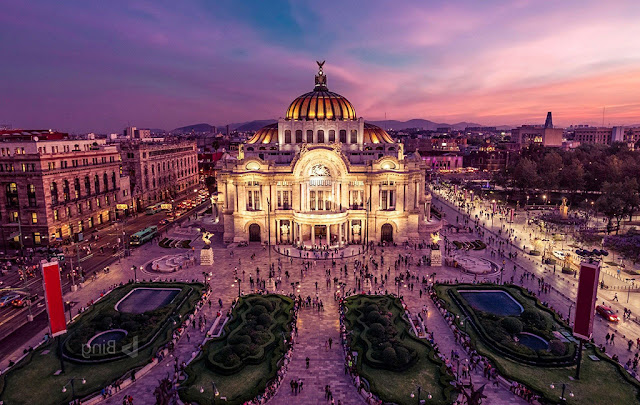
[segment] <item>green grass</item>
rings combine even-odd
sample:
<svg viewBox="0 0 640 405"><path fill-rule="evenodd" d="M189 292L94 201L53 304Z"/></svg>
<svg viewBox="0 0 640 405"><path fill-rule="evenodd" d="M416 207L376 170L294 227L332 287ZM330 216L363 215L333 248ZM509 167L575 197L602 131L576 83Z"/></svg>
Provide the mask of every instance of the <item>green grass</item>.
<svg viewBox="0 0 640 405"><path fill-rule="evenodd" d="M400 405L417 403L417 398L409 398L412 392L417 395L416 386L421 386L423 400L429 392L432 396L428 404L451 404L452 388L448 383L451 379L446 373L443 364L435 357L433 349L424 341L410 335L410 325L402 318L403 310L398 300L388 296L354 296L348 298L345 304L349 310L346 316L347 329L353 331L351 349L358 351L357 369L361 376L369 382L371 391L385 402L392 402ZM356 322L358 308L363 308L372 302L378 303L384 299L393 301L391 308L393 322L398 330L398 336L402 344L418 351L418 361L404 371L395 371L371 367L363 360L365 348L359 343L358 334L363 332Z"/></svg>
<svg viewBox="0 0 640 405"><path fill-rule="evenodd" d="M278 295L251 295L244 298L255 296L273 300L277 299L284 302L283 309L273 320L279 324L274 330L276 337L276 344L265 352L264 359L256 364L246 364L238 371L231 374L226 374L213 370L208 360L209 356L226 346L228 337L233 334L232 332L244 326L244 322L239 314L239 310L244 310L242 299L235 307L232 316L232 320L225 325L223 336L209 341L202 352L191 363L186 370L188 377L181 385L179 391L182 401L203 404L211 403L213 395L213 382L219 393L219 398L226 397L228 405L239 405L254 398L265 391L267 383L276 377L277 365L284 355L282 337L279 330L284 330L287 337L290 332L291 313L289 311L293 306L293 302L289 298ZM201 394L200 389L204 390Z"/></svg>
<svg viewBox="0 0 640 405"><path fill-rule="evenodd" d="M590 346L583 353L580 381L570 379L575 376L576 366L558 367L542 367L528 366L502 357L480 339L472 328L467 329L474 346L479 353L491 359L502 375L509 379L517 381L524 384L542 396L550 403L555 404L560 403L561 384L565 382L568 386L565 396L569 405L580 405L584 404L595 405L639 404L640 400L639 394L640 384L627 375L619 364L596 352L595 348ZM455 285L439 285L436 290L439 297L443 299L448 309L455 314L461 314L460 309L451 300L446 292L447 288L455 287ZM592 361L588 356L592 354L600 355L601 361ZM574 397L569 397L569 390L574 393ZM555 389L549 388L553 382Z"/></svg>
<svg viewBox="0 0 640 405"><path fill-rule="evenodd" d="M99 364L83 364L64 361L65 373L58 376L53 375L60 367L57 339L42 346L21 361L5 375L0 376L0 399L4 401L4 405L55 405L68 403L72 398L71 386L67 385L67 392L62 394L62 388L72 378L80 379L75 384L76 398L81 398L100 391L103 387L115 381L133 369L137 369L146 365L159 348L170 340L174 325L169 321L154 342L144 349L139 351L137 357L127 357L123 359ZM192 310L194 301L190 299L180 309L180 313L184 315ZM82 314L75 322L81 322L86 314ZM200 289L194 289L194 294L199 297ZM81 384L82 377L86 379L86 384Z"/></svg>

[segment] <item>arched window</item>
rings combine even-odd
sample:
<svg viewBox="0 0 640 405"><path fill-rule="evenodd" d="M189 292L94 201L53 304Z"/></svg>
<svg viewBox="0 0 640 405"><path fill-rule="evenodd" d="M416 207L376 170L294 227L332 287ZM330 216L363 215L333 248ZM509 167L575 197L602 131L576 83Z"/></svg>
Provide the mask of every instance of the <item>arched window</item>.
<svg viewBox="0 0 640 405"><path fill-rule="evenodd" d="M85 176L84 181L85 191L87 195L91 195L91 191L90 180L89 176Z"/></svg>
<svg viewBox="0 0 640 405"><path fill-rule="evenodd" d="M342 143L346 143L347 142L346 131L347 130L340 130L339 134L340 138L340 142Z"/></svg>
<svg viewBox="0 0 640 405"><path fill-rule="evenodd" d="M57 184L56 182L52 182L50 185L50 192L52 203L53 204L57 204L58 202L58 191Z"/></svg>
<svg viewBox="0 0 640 405"><path fill-rule="evenodd" d="M317 142L320 143L324 143L325 141L324 136L324 132L323 130L319 130L317 133Z"/></svg>
<svg viewBox="0 0 640 405"><path fill-rule="evenodd" d="M112 172L112 189L116 190L116 176L115 172L116 171Z"/></svg>
<svg viewBox="0 0 640 405"><path fill-rule="evenodd" d="M306 141L308 143L313 143L313 131L311 130L307 130L307 134Z"/></svg>
<svg viewBox="0 0 640 405"><path fill-rule="evenodd" d="M94 177L94 179L95 193L98 194L100 193L100 180L98 175L96 174Z"/></svg>
<svg viewBox="0 0 640 405"><path fill-rule="evenodd" d="M284 137L284 143L286 144L290 144L291 142L291 131L289 130L285 130Z"/></svg>
<svg viewBox="0 0 640 405"><path fill-rule="evenodd" d="M302 137L302 130L296 130L295 137L295 142L297 143L301 143L303 142Z"/></svg>
<svg viewBox="0 0 640 405"><path fill-rule="evenodd" d="M329 130L329 143L331 143L335 142L335 130Z"/></svg>
<svg viewBox="0 0 640 405"><path fill-rule="evenodd" d="M105 191L108 191L108 176L106 172L103 175L103 183L105 187Z"/></svg>

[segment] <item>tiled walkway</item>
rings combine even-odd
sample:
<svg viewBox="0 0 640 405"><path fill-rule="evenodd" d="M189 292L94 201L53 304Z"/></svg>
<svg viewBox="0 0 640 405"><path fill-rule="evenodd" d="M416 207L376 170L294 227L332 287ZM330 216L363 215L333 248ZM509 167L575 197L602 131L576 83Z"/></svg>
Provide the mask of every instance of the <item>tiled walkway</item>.
<svg viewBox="0 0 640 405"><path fill-rule="evenodd" d="M336 404L340 400L343 405L364 404L348 376L344 374L344 357L339 335L339 323L337 303L330 297L328 301L323 298L325 311L319 312L314 307L300 309L298 323L299 332L295 345L293 357L282 385L277 395L271 400L270 404L279 405L308 404L327 404L325 397L325 386L329 384ZM291 379L302 379L304 390L295 396L291 391L289 383ZM325 343L331 337L333 341L331 349L325 348ZM306 369L306 357L310 358L310 368Z"/></svg>

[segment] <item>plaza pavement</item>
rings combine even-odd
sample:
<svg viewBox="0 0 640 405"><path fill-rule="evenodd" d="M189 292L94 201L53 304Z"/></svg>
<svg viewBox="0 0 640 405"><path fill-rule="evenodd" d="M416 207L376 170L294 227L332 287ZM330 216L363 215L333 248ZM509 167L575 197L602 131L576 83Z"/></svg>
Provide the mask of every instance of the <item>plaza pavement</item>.
<svg viewBox="0 0 640 405"><path fill-rule="evenodd" d="M540 300L545 301L566 319L571 308L571 324L575 313L575 304L577 285L577 278L561 273L559 265L553 273L553 266L541 264L541 257L534 257L524 254L522 250L512 247L512 252L518 251L518 259L501 258L495 257L491 259L497 261L505 260L505 266L504 281L509 281L514 274L514 283L525 287L538 294L538 282L530 279L520 283L520 277L525 271L543 278L552 288L550 292L540 294ZM605 334L616 334L616 344L606 346L606 353L610 356L617 353L623 365L639 351L635 344L632 350L628 350L627 341L631 339L635 342L640 335L640 325L634 320L626 320L622 319L623 308L632 309L634 319L640 314L640 300L637 293L631 294L629 302L626 302L627 294L623 291L617 291L598 289L598 305L603 304L611 307L618 312L621 319L619 323L611 323L596 314L593 331L593 339L598 344L605 344ZM455 220L457 214L462 220L462 213L441 196L436 195L434 199L439 202L446 212L446 220ZM531 243L525 243L529 233L522 223L513 227L519 236L518 240L531 247ZM493 233L491 236L498 236L499 220L494 220L493 228L490 221L483 221L483 228ZM498 250L495 243L482 252L488 259L491 249ZM616 278L605 273L603 276L607 284L615 282ZM473 219L480 209L478 208L471 213ZM457 238L459 234L450 234L452 240ZM485 232L485 243L490 234ZM513 264L517 265L517 271L513 271ZM618 300L613 300L617 294ZM484 210L490 209L487 205ZM477 238L476 234L473 239Z"/></svg>
<svg viewBox="0 0 640 405"><path fill-rule="evenodd" d="M300 295L314 297L316 293L315 283L318 282L318 297L323 301L325 309L319 313L312 308L301 308L298 322L299 334L295 341L293 357L278 393L272 400L272 404L325 404L324 385L330 385L336 403L340 400L344 405L363 403L344 371L342 350L338 333L339 327L337 304L334 300L335 286L326 287L325 270L331 266L331 260L318 260L304 275L300 275L301 259L294 259L292 264L288 258L273 252L272 259L275 264L280 257L282 264L282 277L285 294L290 292L290 282L300 282ZM194 266L166 275L139 272L138 279L175 279L185 281L202 280L202 271L213 272L211 300L215 303L210 310L207 304L203 309L210 324L219 308L217 298L223 299L223 314L228 310L237 293L237 289L231 287L234 278L233 270L237 265L240 275L244 269L246 282L241 284L243 293L250 293L248 278L260 267L262 276L267 273L269 258L266 250L254 242L248 247L230 249L222 244L219 234L213 245L215 260L214 266ZM127 281L133 277L131 265L140 266L154 258L169 254L184 253L184 249L163 249L154 242L135 250L132 256L111 267L111 273L103 275L76 292L67 294L64 300L74 300L83 305L114 284ZM424 304L429 307L427 324L443 354L447 355L455 348L464 360L464 352L454 339L453 334L426 294L420 297L418 287L412 292L402 284L400 292L412 313L418 313ZM102 402L108 404L120 404L124 395L133 395L135 405L155 403L153 392L159 380L173 373L173 357L167 357L161 364L113 397ZM384 265L376 271L370 263L371 272L380 279L386 273L389 281L385 288L389 292L397 291L393 281L396 275L393 263L399 254L411 254L414 261L429 251L406 250L400 247L386 247L384 251ZM473 276L448 267L436 268L412 265L407 268L401 266L397 272L408 270L419 278L425 277L436 271L436 280L473 281ZM485 403L498 405L524 403L507 389L488 384L484 390L488 398ZM183 336L175 351L180 362L189 358L203 337L198 330L192 329L190 342ZM354 289L353 263L355 258L337 260L338 267L346 262L349 270L346 278L332 269L331 277L338 276L348 289ZM540 297L562 311L567 309L567 299L558 293L553 292ZM538 265L519 256L516 284L524 268L545 275ZM299 378L304 381L304 391L295 398L291 393L288 381ZM600 339L610 325L600 320L596 323L596 340ZM563 281L546 275L558 291L567 291ZM365 255L367 262L372 256L380 263L382 248L376 248ZM627 356L626 346L620 341L611 351ZM486 383L479 371L472 376L476 386ZM537 292L537 282L530 279L524 281L523 285ZM490 258L489 249L469 254ZM333 340L332 349L327 351L323 345L330 336ZM44 329L38 338L24 344L26 348L45 334ZM202 241L194 241L195 253L202 245ZM495 274L483 278L496 281L499 275ZM310 369L305 368L305 357L310 357ZM286 281L284 274L287 269L292 277ZM507 269L514 267L507 258ZM254 252L256 256L254 260L249 259Z"/></svg>

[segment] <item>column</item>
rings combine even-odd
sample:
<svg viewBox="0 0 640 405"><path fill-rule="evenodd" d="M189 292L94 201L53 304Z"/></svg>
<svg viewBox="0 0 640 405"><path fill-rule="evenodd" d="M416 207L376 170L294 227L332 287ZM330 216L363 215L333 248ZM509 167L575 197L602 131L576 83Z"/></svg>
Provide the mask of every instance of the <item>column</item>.
<svg viewBox="0 0 640 405"><path fill-rule="evenodd" d="M278 244L281 242L281 233L280 222L282 222L278 219L277 218L275 222L276 228L276 238L275 243Z"/></svg>
<svg viewBox="0 0 640 405"><path fill-rule="evenodd" d="M339 237L338 242L339 246L342 246L343 244L343 227L344 223L339 223L341 224L338 224Z"/></svg>
<svg viewBox="0 0 640 405"><path fill-rule="evenodd" d="M327 233L326 238L327 236L327 246L330 246L331 244L331 239L330 226L332 225L328 224L330 225L326 225Z"/></svg>
<svg viewBox="0 0 640 405"><path fill-rule="evenodd" d="M311 244L314 245L315 245L315 225L310 225L311 233Z"/></svg>
<svg viewBox="0 0 640 405"><path fill-rule="evenodd" d="M295 237L295 228L296 224L292 221L290 221L290 242L294 242L296 240Z"/></svg>

